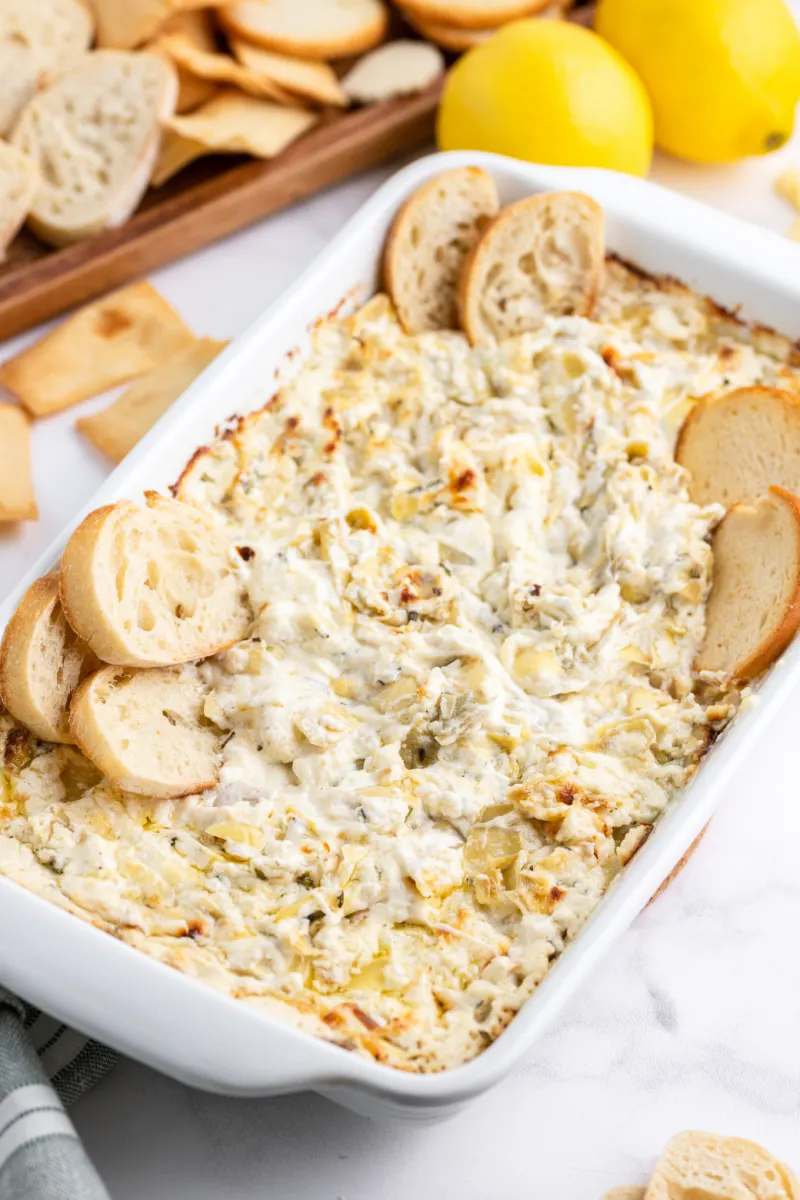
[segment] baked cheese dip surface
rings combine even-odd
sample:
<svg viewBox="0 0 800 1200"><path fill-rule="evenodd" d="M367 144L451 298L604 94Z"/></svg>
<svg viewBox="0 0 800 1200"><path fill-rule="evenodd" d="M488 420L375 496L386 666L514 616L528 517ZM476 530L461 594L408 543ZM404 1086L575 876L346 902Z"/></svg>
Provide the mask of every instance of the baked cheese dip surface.
<svg viewBox="0 0 800 1200"><path fill-rule="evenodd" d="M206 717L222 730L220 787L184 800L153 802L116 793L74 748L35 744L6 718L0 869L10 877L165 963L338 1044L409 1071L437 1071L469 1060L497 1036L584 922L737 707L739 694L720 677L693 678L692 662L702 638L711 564L709 536L723 512L689 502L684 471L673 462L674 432L695 397L725 386L764 382L797 385L789 343L765 331L752 331L675 283L645 279L612 259L594 319L553 318L537 332L474 350L460 333L404 335L386 298L378 296L353 317L322 323L313 352L292 383L190 463L177 495L215 514L236 550L255 618L250 637L201 667Z"/></svg>

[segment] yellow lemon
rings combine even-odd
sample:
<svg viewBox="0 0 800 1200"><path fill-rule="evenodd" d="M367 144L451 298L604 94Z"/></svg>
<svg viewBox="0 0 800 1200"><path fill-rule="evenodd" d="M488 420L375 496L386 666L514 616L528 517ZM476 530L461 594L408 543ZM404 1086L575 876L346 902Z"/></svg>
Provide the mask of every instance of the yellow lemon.
<svg viewBox="0 0 800 1200"><path fill-rule="evenodd" d="M606 167L644 176L648 170L653 151L653 118L648 96L636 73L608 43L587 29L566 22L540 19L512 22L459 60L448 75L438 116L437 135L441 149L480 149L540 163Z"/></svg>
<svg viewBox="0 0 800 1200"><path fill-rule="evenodd" d="M783 0L599 0L595 28L635 67L647 87L654 107L657 144L675 155L702 163L724 162L777 149L790 137L800 90L800 34Z"/></svg>

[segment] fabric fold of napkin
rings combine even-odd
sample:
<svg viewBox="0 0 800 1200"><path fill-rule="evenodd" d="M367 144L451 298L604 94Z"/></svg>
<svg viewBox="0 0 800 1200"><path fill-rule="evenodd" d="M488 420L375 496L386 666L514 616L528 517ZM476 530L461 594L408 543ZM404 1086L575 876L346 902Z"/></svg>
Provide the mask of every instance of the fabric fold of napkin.
<svg viewBox="0 0 800 1200"><path fill-rule="evenodd" d="M0 1198L11 1200L109 1200L109 1196L64 1109L98 1081L116 1061L114 1053L26 1005L0 987Z"/></svg>

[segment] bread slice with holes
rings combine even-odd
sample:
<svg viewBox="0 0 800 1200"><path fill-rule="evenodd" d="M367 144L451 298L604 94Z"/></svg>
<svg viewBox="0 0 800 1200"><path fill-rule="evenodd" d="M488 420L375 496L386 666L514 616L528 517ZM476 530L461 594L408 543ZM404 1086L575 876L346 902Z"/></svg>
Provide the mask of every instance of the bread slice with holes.
<svg viewBox="0 0 800 1200"><path fill-rule="evenodd" d="M40 183L40 175L35 163L22 151L6 142L0 140L0 261L4 260L6 250L27 217L33 205Z"/></svg>
<svg viewBox="0 0 800 1200"><path fill-rule="evenodd" d="M780 487L773 487L753 504L734 504L717 528L713 541L713 578L706 613L706 635L695 662L695 669L722 672L740 681L750 680L767 668L787 646L800 626L800 498Z"/></svg>
<svg viewBox="0 0 800 1200"><path fill-rule="evenodd" d="M645 1200L800 1200L800 1186L792 1171L761 1146L743 1139L696 1131L687 1131L678 1134L668 1142L656 1164L651 1180L645 1192Z"/></svg>
<svg viewBox="0 0 800 1200"><path fill-rule="evenodd" d="M104 663L125 666L162 666L202 659L234 644L244 636L250 621L228 540L211 518L193 505L148 493L145 508L126 500L98 509L85 518L68 540L62 559L60 583L62 605L70 625Z"/></svg>
<svg viewBox="0 0 800 1200"><path fill-rule="evenodd" d="M40 87L44 86L53 75L74 65L90 47L94 23L90 9L80 0L3 0L0 4L0 74L3 84L0 94L0 135L7 136L21 112Z"/></svg>
<svg viewBox="0 0 800 1200"><path fill-rule="evenodd" d="M499 200L493 178L481 168L465 167L449 171L429 181L413 193L397 214L387 240L384 256L384 272L387 289L405 329L410 334L458 327L457 294L458 281L465 259L478 240L483 229L499 211Z"/></svg>
<svg viewBox="0 0 800 1200"><path fill-rule="evenodd" d="M174 111L179 85L174 67L161 55L105 50L86 55L80 64L60 75L28 104L14 129L11 142L34 161L42 179L27 221L34 233L50 245L61 246L88 238L124 223L133 213L146 189L159 149L162 124Z"/></svg>
<svg viewBox="0 0 800 1200"><path fill-rule="evenodd" d="M364 53L383 40L388 29L388 9L382 0L272 0L267 4L257 0L246 0L217 8L217 16L226 31L271 50L303 59L322 60Z"/></svg>
<svg viewBox="0 0 800 1200"><path fill-rule="evenodd" d="M738 502L751 503L771 485L778 485L800 495L800 394L771 387L748 387L705 398L698 402L683 424L676 445L676 460L690 473L689 492L692 500L701 505L718 503L728 507Z"/></svg>
<svg viewBox="0 0 800 1200"><path fill-rule="evenodd" d="M463 265L459 283L458 298L461 324L472 343L499 340L539 328L547 316L590 315L600 286L604 259L604 223L602 209L589 196L575 192L552 192L526 198L507 207L488 226Z"/></svg>
<svg viewBox="0 0 800 1200"><path fill-rule="evenodd" d="M73 739L85 755L118 789L163 800L199 793L213 786L218 780L218 734L203 718L204 693L195 668L158 669L142 671L106 666L89 676L76 691L71 704L70 727Z"/></svg>
<svg viewBox="0 0 800 1200"><path fill-rule="evenodd" d="M65 619L60 603L58 573L52 573L38 580L28 589L7 626L0 647L0 698L10 713L37 737L49 742L69 744L73 741L69 728L69 705L72 695L84 677L101 665L88 646L77 637Z"/></svg>

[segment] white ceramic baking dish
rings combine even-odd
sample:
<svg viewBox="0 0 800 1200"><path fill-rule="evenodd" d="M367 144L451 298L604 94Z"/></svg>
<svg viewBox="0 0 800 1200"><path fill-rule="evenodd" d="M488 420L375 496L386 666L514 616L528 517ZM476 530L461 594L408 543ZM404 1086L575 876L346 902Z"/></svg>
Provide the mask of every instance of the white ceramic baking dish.
<svg viewBox="0 0 800 1200"><path fill-rule="evenodd" d="M675 801L650 838L507 1031L476 1060L438 1076L416 1076L379 1066L294 1030L151 959L0 877L0 980L36 1004L85 1032L156 1068L198 1087L236 1095L266 1095L313 1089L368 1115L428 1121L451 1113L499 1081L536 1040L614 941L622 934L708 820L743 758L756 750L761 733L784 698L800 681L800 640L788 650L761 687L757 699L712 750L689 788ZM376 286L380 253L389 224L401 203L419 184L449 166L478 164L493 172L504 202L554 187L588 191L606 209L608 245L648 271L672 274L720 303L791 336L800 336L800 250L782 239L644 181L602 171L538 167L488 155L459 153L425 158L404 169L380 189L282 299L214 363L107 480L88 508L172 483L195 448L212 438L215 427L231 415L261 406L273 390L276 373L287 375L308 342L308 327L347 296L367 297ZM58 560L71 525L0 608L1 631L26 587Z"/></svg>

